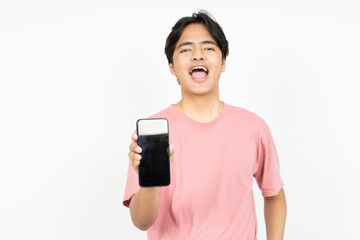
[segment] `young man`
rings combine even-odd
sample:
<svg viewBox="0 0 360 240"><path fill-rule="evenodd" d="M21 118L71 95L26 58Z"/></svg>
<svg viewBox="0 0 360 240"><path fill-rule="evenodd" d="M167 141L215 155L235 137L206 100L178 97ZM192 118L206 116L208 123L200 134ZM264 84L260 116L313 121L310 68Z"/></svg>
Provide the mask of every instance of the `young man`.
<svg viewBox="0 0 360 240"><path fill-rule="evenodd" d="M137 144L137 135L133 134L130 146L128 176L123 204L130 208L130 215L135 226L143 230L148 230L148 239L217 239L256 240L257 222L252 189L254 177L264 196L264 212L268 240L279 240L283 238L286 215L286 203L282 180L280 176L278 155L268 126L262 118L255 114L242 108L225 103L219 99L219 80L221 73L225 71L226 56L228 55L228 43L220 26L208 13L201 11L178 21L167 38L165 50L171 73L176 76L181 88L182 100L149 117L160 117L168 119L169 127L171 171L171 184L165 188L153 187L145 188L139 187L137 172L141 157L141 149Z"/></svg>

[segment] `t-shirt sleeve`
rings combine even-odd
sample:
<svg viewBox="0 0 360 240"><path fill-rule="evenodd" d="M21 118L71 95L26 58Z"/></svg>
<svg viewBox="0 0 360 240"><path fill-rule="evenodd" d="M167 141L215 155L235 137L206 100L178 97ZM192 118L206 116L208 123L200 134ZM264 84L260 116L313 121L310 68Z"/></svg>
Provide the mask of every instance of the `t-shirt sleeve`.
<svg viewBox="0 0 360 240"><path fill-rule="evenodd" d="M138 192L139 188L138 180L138 176L134 169L133 170L131 160L129 157L129 163L127 179L126 183L124 196L123 201L123 205L127 207L129 207L132 195Z"/></svg>
<svg viewBox="0 0 360 240"><path fill-rule="evenodd" d="M279 160L276 148L269 128L267 124L263 121L259 129L258 134L257 163L258 164L256 173L254 175L258 185L264 197L268 197L277 195L284 185L280 175L280 171Z"/></svg>
<svg viewBox="0 0 360 240"><path fill-rule="evenodd" d="M126 183L124 196L123 201L123 205L127 207L129 207L132 195L138 192L138 191L140 187L138 181L138 175L132 166L132 161L129 156L128 171L127 179Z"/></svg>

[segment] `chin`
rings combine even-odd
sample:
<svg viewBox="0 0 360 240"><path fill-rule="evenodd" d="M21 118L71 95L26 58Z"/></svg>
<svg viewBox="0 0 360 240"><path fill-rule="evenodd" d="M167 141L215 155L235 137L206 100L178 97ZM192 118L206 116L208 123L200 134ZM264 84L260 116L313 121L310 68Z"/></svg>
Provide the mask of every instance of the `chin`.
<svg viewBox="0 0 360 240"><path fill-rule="evenodd" d="M207 86L206 88L202 87L192 87L194 88L186 89L185 92L189 95L195 95L199 96L208 95L212 95L212 93L216 93L219 91L215 89L217 88L211 89L210 90Z"/></svg>

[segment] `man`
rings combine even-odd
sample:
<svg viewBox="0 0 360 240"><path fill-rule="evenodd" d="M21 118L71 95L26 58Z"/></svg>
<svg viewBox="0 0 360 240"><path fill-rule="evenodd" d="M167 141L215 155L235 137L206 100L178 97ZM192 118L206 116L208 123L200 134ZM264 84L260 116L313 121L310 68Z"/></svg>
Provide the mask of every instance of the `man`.
<svg viewBox="0 0 360 240"><path fill-rule="evenodd" d="M223 239L252 240L256 239L257 222L252 189L254 177L264 196L264 212L268 240L279 240L283 238L286 215L286 201L279 169L279 162L275 146L268 126L262 118L247 110L219 101L219 81L221 73L225 71L226 59L228 52L228 43L220 26L207 12L201 11L178 21L167 38L165 50L171 73L176 76L181 88L182 99L177 103L150 117L163 117L168 119L169 127L171 171L171 184L166 187L153 187L145 188L139 187L137 172L141 157L141 149L137 144L137 134L133 134L130 146L128 176L123 204L130 208L130 215L135 226L142 230L148 230L148 239Z"/></svg>

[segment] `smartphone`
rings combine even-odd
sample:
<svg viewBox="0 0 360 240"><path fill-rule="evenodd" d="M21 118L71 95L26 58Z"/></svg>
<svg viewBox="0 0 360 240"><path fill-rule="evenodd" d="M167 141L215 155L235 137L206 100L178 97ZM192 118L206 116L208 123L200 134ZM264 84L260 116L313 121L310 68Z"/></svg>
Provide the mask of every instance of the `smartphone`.
<svg viewBox="0 0 360 240"><path fill-rule="evenodd" d="M169 186L170 182L170 168L169 145L169 141L168 120L165 118L146 118L137 120L136 125L138 138L137 143L142 149L141 156L141 160L138 168L139 184L142 187Z"/></svg>

